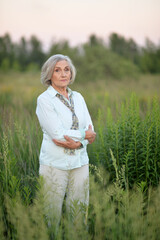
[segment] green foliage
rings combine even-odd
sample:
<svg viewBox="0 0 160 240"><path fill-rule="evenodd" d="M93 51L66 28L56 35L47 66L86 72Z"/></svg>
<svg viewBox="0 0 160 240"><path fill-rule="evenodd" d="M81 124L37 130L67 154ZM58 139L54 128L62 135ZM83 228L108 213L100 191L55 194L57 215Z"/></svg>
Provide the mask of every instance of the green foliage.
<svg viewBox="0 0 160 240"><path fill-rule="evenodd" d="M26 69L28 72L38 72L40 70L38 64L34 63L29 63Z"/></svg>
<svg viewBox="0 0 160 240"><path fill-rule="evenodd" d="M15 44L14 51L15 49L15 60L19 63L20 67L20 70L23 71L25 70L27 65L28 65L30 61L31 61L33 60L29 59L29 46L28 46L29 44L25 38L23 37L22 36L18 44Z"/></svg>
<svg viewBox="0 0 160 240"><path fill-rule="evenodd" d="M158 96L149 101L145 94L143 96L141 89L141 97L139 98L134 94L129 97L126 94L126 101L120 94L124 88L123 81L117 83L123 85L121 86L114 81L113 85L116 85L117 93L113 91L113 87L107 83L102 85L105 95L100 87L102 83L99 81L90 85L80 85L74 89L82 92L90 109L91 117L94 113L95 130L97 133L97 138L95 143L89 146L90 170L90 203L88 208L75 202L68 217L64 207L61 221L58 232L47 220L44 212L43 179L39 177L38 173L39 165L39 151L42 139L40 127L35 114L36 98L44 89L38 89L39 83L39 75L28 73L24 75L17 73L12 73L1 75L0 114L0 215L0 239L12 239L16 240L23 239L41 239L45 240L54 239L88 239L120 240L129 239L133 240L142 239L149 240L159 239L160 229L159 206L160 190L159 182L160 174L160 110ZM158 88L158 79L151 78L151 87L155 82L155 88ZM92 45L100 43L92 38ZM145 85L148 81L145 77L145 81L139 84ZM98 106L100 108L97 115Z"/></svg>
<svg viewBox="0 0 160 240"><path fill-rule="evenodd" d="M12 68L14 71L20 71L21 69L21 67L18 61L16 59L13 63Z"/></svg>
<svg viewBox="0 0 160 240"><path fill-rule="evenodd" d="M10 70L10 60L8 58L4 58L2 62L1 63L1 67L0 67L3 72L6 72Z"/></svg>
<svg viewBox="0 0 160 240"><path fill-rule="evenodd" d="M47 56L48 57L49 57L55 54L63 54L69 56L73 61L74 62L76 61L79 56L79 54L78 47L71 47L68 41L66 40L60 40L62 41L54 42L52 43L48 51Z"/></svg>
<svg viewBox="0 0 160 240"><path fill-rule="evenodd" d="M84 82L88 81L92 81L106 79L106 77L109 77L113 78L120 79L125 76L131 76L136 78L138 74L138 70L135 65L128 61L128 62L122 57L121 57L109 50L104 46L99 44L94 45L89 44L85 44L87 45L84 45L84 56L81 56L77 65L78 77L79 80Z"/></svg>
<svg viewBox="0 0 160 240"><path fill-rule="evenodd" d="M125 165L128 183L131 188L135 183L145 182L147 186L151 184L157 186L159 182L160 176L160 150L158 147L160 144L160 111L159 102L157 98L155 97L152 102L150 107L150 109L148 105L148 113L143 118L140 116L139 103L137 97L133 94L128 102L127 100L118 107L118 114L115 122L112 119L112 115L108 109L107 118L105 124L104 123L101 112L99 112L97 138L95 142L89 149L89 153L91 161L91 163L98 165L102 164L111 174L111 178L115 177L113 165L112 160L110 154L110 148L117 161L118 169Z"/></svg>
<svg viewBox="0 0 160 240"><path fill-rule="evenodd" d="M141 55L139 64L142 71L142 72L159 73L160 71L160 46L156 47L153 42L152 42L148 39L146 39L146 47L144 48L142 48L142 53Z"/></svg>
<svg viewBox="0 0 160 240"><path fill-rule="evenodd" d="M8 59L9 63L9 66L11 66L15 56L14 55L14 44L13 44L10 36L7 32L3 37L0 37L0 67L1 65L4 60L4 59Z"/></svg>
<svg viewBox="0 0 160 240"><path fill-rule="evenodd" d="M104 240L133 239L131 240L143 239L148 240L153 239L158 239L160 232L160 225L159 214L160 208L159 204L160 190L159 186L156 191L151 188L149 189L148 200L146 201L139 186L135 187L132 191L122 187L124 178L123 170L117 171L117 166L113 156L112 157L115 165L116 175L116 181L112 184L109 183L107 177L108 173L101 168L90 174L90 202L89 207L86 211L85 216L83 213L83 206L73 203L72 210L69 217L64 211L62 214L62 218L59 226L58 231L47 222L44 213L43 203L44 204L42 188L43 183L40 179L36 197L31 205L26 205L23 203L19 194L11 198L6 195L5 198L5 217L3 214L3 210L1 207L0 216L0 224L3 228L0 228L0 236L4 239L16 239L20 240L27 239L41 239L45 240L54 239L58 240L63 239L69 240L72 239L94 239L92 240L100 239ZM97 181L96 176L97 171L99 172L102 181ZM4 222L6 225L6 234L5 231ZM2 219L7 221L2 221Z"/></svg>
<svg viewBox="0 0 160 240"><path fill-rule="evenodd" d="M124 37L115 33L112 33L109 38L109 45L111 50L119 55L131 60L133 62L137 64L138 63L139 53L138 45L136 43L133 39L126 40Z"/></svg>
<svg viewBox="0 0 160 240"><path fill-rule="evenodd" d="M143 48L137 45L137 43L132 39L126 39L122 36L115 33L112 33L109 38L109 45L106 44L103 39L99 38L94 34L91 35L86 43L80 45L72 48L67 40L53 41L46 52L43 49L42 42L33 34L28 41L23 36L18 43L13 43L9 34L6 34L0 38L0 70L5 71L14 70L27 71L40 69L45 61L52 55L62 53L60 54L68 55L73 61L78 71L78 79L83 82L85 81L110 78L122 79L125 76L136 78L140 71L141 72L160 73L160 47L155 45L148 39L146 40L146 44Z"/></svg>

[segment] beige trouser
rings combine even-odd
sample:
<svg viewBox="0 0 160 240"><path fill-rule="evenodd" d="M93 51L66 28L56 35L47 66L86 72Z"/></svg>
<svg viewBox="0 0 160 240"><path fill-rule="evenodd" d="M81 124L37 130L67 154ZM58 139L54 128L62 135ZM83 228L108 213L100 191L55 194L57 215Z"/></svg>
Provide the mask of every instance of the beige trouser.
<svg viewBox="0 0 160 240"><path fill-rule="evenodd" d="M66 210L70 213L74 206L77 205L82 205L85 210L84 206L88 207L89 201L89 166L85 165L79 168L77 168L70 170L60 170L53 167L44 165L40 165L39 174L44 177L45 182L44 186L45 206L46 215L51 219L58 224L60 220L61 216L62 207L65 195L66 193Z"/></svg>

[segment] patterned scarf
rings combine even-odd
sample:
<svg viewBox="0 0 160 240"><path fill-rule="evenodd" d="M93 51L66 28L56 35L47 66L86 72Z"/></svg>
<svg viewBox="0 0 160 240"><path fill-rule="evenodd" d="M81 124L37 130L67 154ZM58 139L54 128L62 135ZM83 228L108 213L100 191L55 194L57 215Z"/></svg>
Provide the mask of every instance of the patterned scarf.
<svg viewBox="0 0 160 240"><path fill-rule="evenodd" d="M56 96L57 97L61 100L63 104L69 108L72 113L72 124L71 129L75 130L79 129L79 122L74 110L74 104L72 96L72 93L69 97L70 105L69 104L64 98L61 94L57 93ZM65 148L64 151L66 153L70 155L74 155L75 153L75 149L69 149Z"/></svg>

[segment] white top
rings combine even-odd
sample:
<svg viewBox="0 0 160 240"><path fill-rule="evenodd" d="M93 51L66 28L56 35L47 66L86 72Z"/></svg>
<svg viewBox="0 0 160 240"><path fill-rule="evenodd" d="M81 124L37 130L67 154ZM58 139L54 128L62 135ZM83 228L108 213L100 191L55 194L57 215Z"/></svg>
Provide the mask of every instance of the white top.
<svg viewBox="0 0 160 240"><path fill-rule="evenodd" d="M88 140L84 140L85 132L88 128L89 124L91 124L93 129L93 125L84 99L81 94L68 88L69 95L72 94L74 105L75 113L78 118L79 122L79 130L71 130L72 122L72 113L70 109L63 103L62 103L60 99L56 97L57 91L50 85L47 90L40 95L37 99L37 104L36 113L42 129L43 133L43 139L40 152L40 164L52 166L59 169L66 170L77 168L82 166L88 164L89 160L88 155L86 149L87 143L88 145ZM69 155L64 152L64 148L56 145L51 139L65 140L64 135L71 137L74 141L80 141L84 147L75 150L75 155ZM70 102L64 97L66 101L70 104Z"/></svg>

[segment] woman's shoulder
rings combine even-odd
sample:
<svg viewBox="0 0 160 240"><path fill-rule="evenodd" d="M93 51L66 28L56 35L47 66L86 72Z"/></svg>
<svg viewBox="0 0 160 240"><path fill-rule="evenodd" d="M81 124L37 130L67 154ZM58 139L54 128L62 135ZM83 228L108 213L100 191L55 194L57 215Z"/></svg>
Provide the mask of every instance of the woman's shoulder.
<svg viewBox="0 0 160 240"><path fill-rule="evenodd" d="M72 91L74 96L77 97L84 99L83 98L83 97L81 93L76 91Z"/></svg>
<svg viewBox="0 0 160 240"><path fill-rule="evenodd" d="M74 96L77 100L82 102L83 104L85 101L85 100L81 93L80 93L76 91L72 91Z"/></svg>
<svg viewBox="0 0 160 240"><path fill-rule="evenodd" d="M37 101L49 100L50 97L47 90L46 90L40 94L37 98Z"/></svg>

